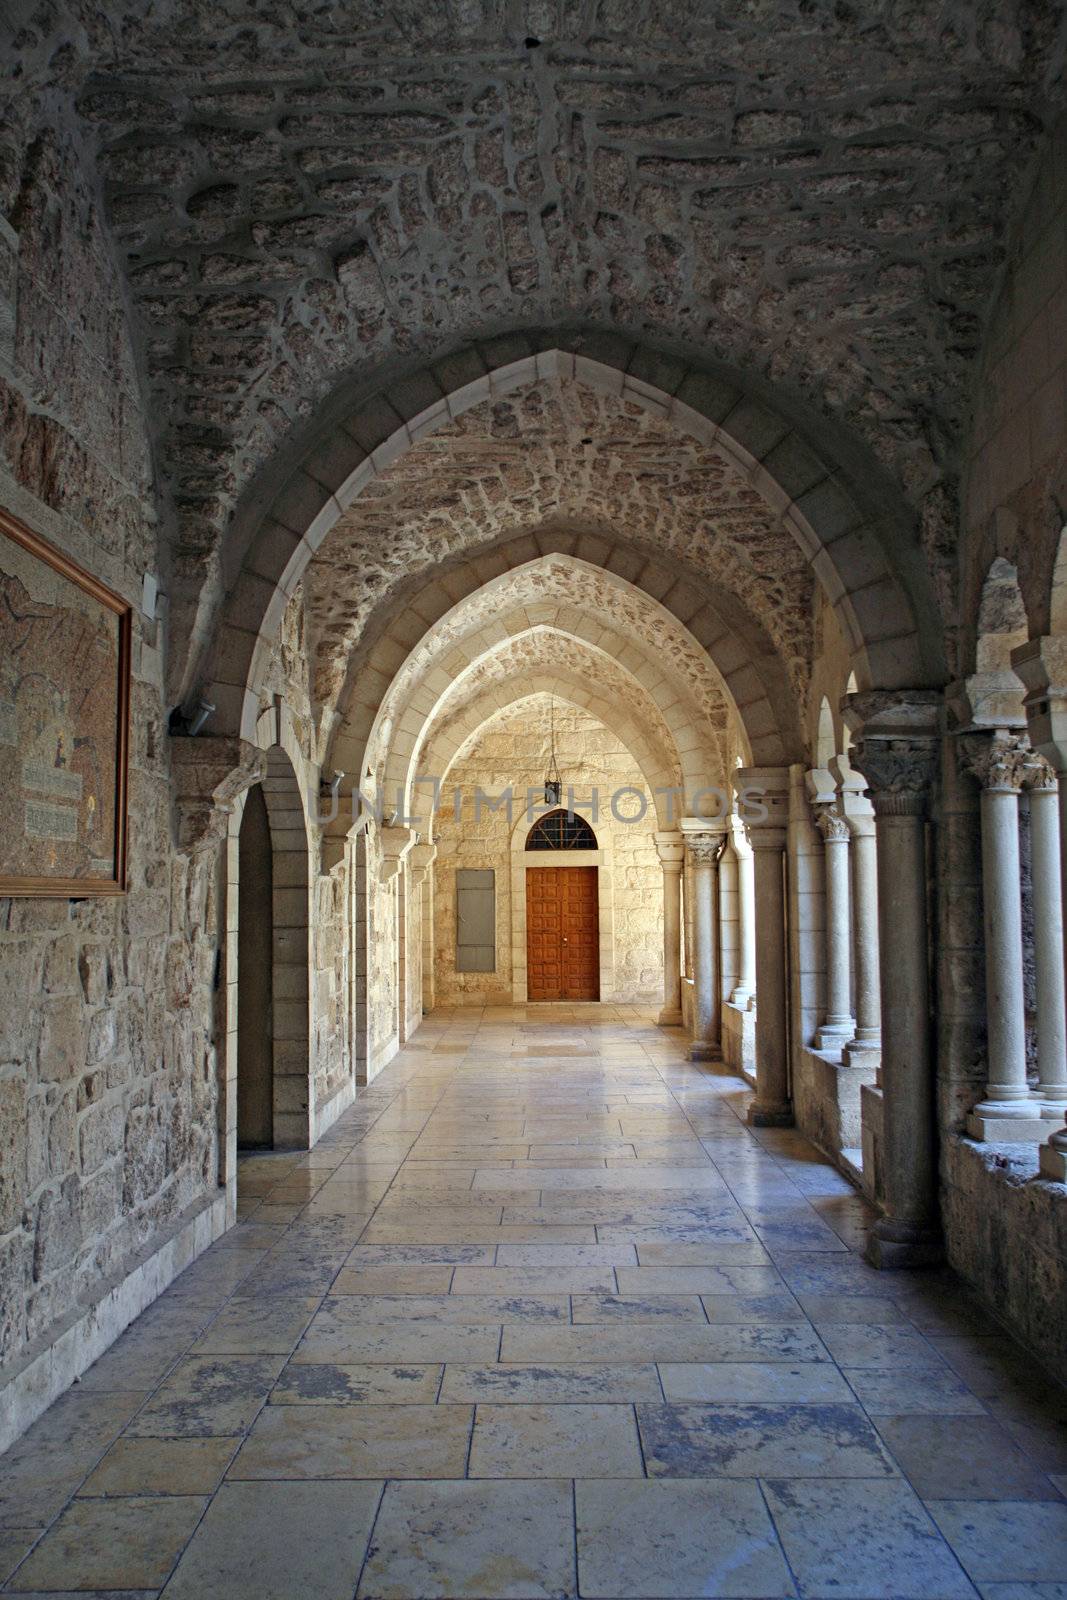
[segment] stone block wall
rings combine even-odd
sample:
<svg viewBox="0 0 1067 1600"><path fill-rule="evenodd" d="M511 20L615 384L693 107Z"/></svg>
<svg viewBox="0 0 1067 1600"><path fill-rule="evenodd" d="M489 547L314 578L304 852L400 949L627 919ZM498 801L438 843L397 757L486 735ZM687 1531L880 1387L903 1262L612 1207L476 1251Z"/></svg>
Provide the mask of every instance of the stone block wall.
<svg viewBox="0 0 1067 1600"><path fill-rule="evenodd" d="M128 895L120 899L0 899L0 1376L97 1293L103 1279L168 1232L185 1211L215 1192L217 1079L215 971L220 903L218 854L190 857L174 849L163 684L163 622L139 614L143 573L161 571L149 446L122 292L98 214L94 187L83 175L77 151L27 98L24 123L8 119L0 133L0 209L18 236L17 311L12 361L0 363L0 503L134 604L129 795Z"/></svg>
<svg viewBox="0 0 1067 1600"><path fill-rule="evenodd" d="M445 803L435 823L434 945L437 1004L511 1003L513 996L512 950L515 943L525 950L526 927L512 901L512 836L525 840L526 789L544 782L553 714L556 748L565 796L572 785L579 806L598 790L601 810L594 827L601 848L610 853L610 884L613 930L613 1000L654 1003L662 998L662 875L653 837L656 827L651 795L633 758L617 738L593 716L557 700L552 714L548 697L541 694L500 713L464 748L448 775ZM460 867L492 868L496 875L496 971L461 975L455 971L456 871ZM647 808L641 823L619 822L610 812L610 796L624 788L637 789ZM476 790L494 798L510 786L516 797L510 825L504 809L475 811ZM635 795L619 800L619 813L641 810ZM459 789L462 815L457 823L451 795Z"/></svg>

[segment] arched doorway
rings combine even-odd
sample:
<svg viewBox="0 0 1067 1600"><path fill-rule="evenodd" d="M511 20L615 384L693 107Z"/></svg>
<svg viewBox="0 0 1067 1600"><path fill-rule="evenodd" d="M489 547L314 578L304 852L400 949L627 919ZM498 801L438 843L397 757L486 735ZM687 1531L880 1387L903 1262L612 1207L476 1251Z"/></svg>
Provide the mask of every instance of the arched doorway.
<svg viewBox="0 0 1067 1600"><path fill-rule="evenodd" d="M553 863L541 865L526 864L527 994L528 1001L595 1001L600 998L599 917L598 865L574 862L599 848L593 828L582 817L560 808L536 820L525 838L525 853Z"/></svg>
<svg viewBox="0 0 1067 1600"><path fill-rule="evenodd" d="M232 813L229 842L228 892L231 907L230 964L228 969L230 1030L225 1058L227 1064L220 1113L225 1131L223 1172L228 1183L233 1175L236 1149L307 1149L312 1136L314 1097L310 1024L310 883L306 816L290 749L289 729L282 730L285 743L266 750L266 770L261 783L246 791Z"/></svg>

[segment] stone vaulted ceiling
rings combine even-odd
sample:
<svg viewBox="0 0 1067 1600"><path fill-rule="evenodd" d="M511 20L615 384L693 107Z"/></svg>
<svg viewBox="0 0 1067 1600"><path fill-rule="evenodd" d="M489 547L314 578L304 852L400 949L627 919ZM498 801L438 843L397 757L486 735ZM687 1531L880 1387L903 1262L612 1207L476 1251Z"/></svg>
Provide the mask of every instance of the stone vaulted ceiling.
<svg viewBox="0 0 1067 1600"><path fill-rule="evenodd" d="M755 490L722 457L639 406L570 381L550 380L485 403L415 445L369 484L327 537L307 571L305 583L315 649L317 698L327 719L357 658L354 653L372 613L398 585L467 551L477 551L504 537L550 524L608 532L615 540L671 556L685 569L726 586L767 630L803 697L812 648L812 579L804 555ZM622 627L649 632L639 606L625 605L610 583L562 562L486 599L490 616L522 595L530 602L566 597ZM661 617L650 623L661 653L673 651L673 632Z"/></svg>
<svg viewBox="0 0 1067 1600"><path fill-rule="evenodd" d="M13 56L17 86L38 88L52 117L76 116L96 169L141 332L162 483L180 520L179 577L194 585L212 571L221 531L256 473L331 395L377 378L384 363L428 361L474 335L521 325L618 328L769 379L818 415L845 420L915 499L954 466L974 353L1028 158L1060 99L1063 7L1052 0L751 0L730 4L699 0L364 0L326 6L140 0L102 13L77 5L42 11L13 0L24 23Z"/></svg>

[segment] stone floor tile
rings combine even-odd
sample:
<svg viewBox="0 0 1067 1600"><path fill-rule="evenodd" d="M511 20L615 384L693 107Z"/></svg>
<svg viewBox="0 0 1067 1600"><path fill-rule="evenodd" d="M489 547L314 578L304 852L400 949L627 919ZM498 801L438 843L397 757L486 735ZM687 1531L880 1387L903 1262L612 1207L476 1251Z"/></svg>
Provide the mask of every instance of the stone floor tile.
<svg viewBox="0 0 1067 1600"><path fill-rule="evenodd" d="M903 1483L793 1480L766 1483L767 1501L803 1600L830 1600L843 1595L855 1600L970 1600L974 1592L959 1564L910 1487Z"/></svg>
<svg viewBox="0 0 1067 1600"><path fill-rule="evenodd" d="M797 1364L727 1362L723 1363L660 1363L659 1370L665 1399L669 1403L692 1401L703 1402L806 1403L853 1402L854 1396L838 1370L829 1362Z"/></svg>
<svg viewBox="0 0 1067 1600"><path fill-rule="evenodd" d="M350 1295L447 1294L451 1286L454 1269L451 1265L392 1264L379 1266L348 1266L341 1271L331 1285L331 1295Z"/></svg>
<svg viewBox="0 0 1067 1600"><path fill-rule="evenodd" d="M707 1265L703 1266L642 1266L632 1269L620 1268L618 1274L620 1294L633 1296L707 1294L739 1294L753 1297L772 1294L782 1288L781 1278L772 1266Z"/></svg>
<svg viewBox="0 0 1067 1600"><path fill-rule="evenodd" d="M708 1404L640 1405L636 1408L649 1477L763 1477L772 1476L866 1478L883 1478L895 1475L895 1466L859 1405L780 1404L772 1405Z"/></svg>
<svg viewBox="0 0 1067 1600"><path fill-rule="evenodd" d="M456 1267L452 1286L452 1295L545 1295L603 1293L612 1295L616 1293L615 1271L609 1266L532 1266L510 1267L501 1265L492 1267Z"/></svg>
<svg viewBox="0 0 1067 1600"><path fill-rule="evenodd" d="M0 1585L6 1580L28 1553L43 1531L39 1526L35 1528L0 1530Z"/></svg>
<svg viewBox="0 0 1067 1600"><path fill-rule="evenodd" d="M131 1436L164 1438L217 1437L238 1435L247 1429L264 1402L284 1362L281 1355L247 1356L201 1356L189 1356L175 1369L154 1396L132 1420L127 1431Z"/></svg>
<svg viewBox="0 0 1067 1600"><path fill-rule="evenodd" d="M305 1365L292 1362L284 1368L270 1396L271 1405L341 1405L379 1403L400 1404L431 1404L436 1401L444 1369L442 1365L334 1364Z"/></svg>
<svg viewBox="0 0 1067 1600"><path fill-rule="evenodd" d="M794 1588L759 1486L746 1482L584 1480L575 1485L579 1585L582 1596L594 1600L638 1600L642 1597L758 1597L793 1596Z"/></svg>
<svg viewBox="0 0 1067 1600"><path fill-rule="evenodd" d="M512 1364L470 1365L451 1363L446 1366L440 1397L442 1401L526 1403L534 1402L551 1403L595 1402L631 1403L638 1400L657 1401L663 1397L656 1365L650 1363L630 1365L610 1362L599 1364L592 1363L521 1365Z"/></svg>
<svg viewBox="0 0 1067 1600"><path fill-rule="evenodd" d="M341 1320L323 1311L314 1318L307 1333L291 1359L293 1364L427 1363L452 1361L485 1362L497 1359L501 1335L501 1325L467 1325L437 1322L409 1323L403 1321L353 1323Z"/></svg>
<svg viewBox="0 0 1067 1600"><path fill-rule="evenodd" d="M228 1481L243 1479L413 1478L462 1477L465 1472L473 1411L470 1405L428 1405L357 1404L344 1406L269 1406L259 1415L228 1473Z"/></svg>
<svg viewBox="0 0 1067 1600"><path fill-rule="evenodd" d="M114 1443L79 1490L79 1496L210 1495L218 1486L241 1441L239 1437L168 1439L121 1437Z"/></svg>
<svg viewBox="0 0 1067 1600"><path fill-rule="evenodd" d="M935 1415L959 1417L983 1415L986 1410L985 1404L951 1371L934 1367L896 1370L858 1369L843 1366L842 1371L859 1400L870 1415L877 1416L900 1414Z"/></svg>
<svg viewBox="0 0 1067 1600"><path fill-rule="evenodd" d="M299 1341L320 1301L316 1298L306 1297L293 1301L267 1299L252 1301L231 1301L225 1306L192 1347L193 1354L200 1355L257 1354L289 1354Z"/></svg>
<svg viewBox="0 0 1067 1600"><path fill-rule="evenodd" d="M699 1297L694 1294L627 1295L623 1294L597 1293L593 1294L573 1294L572 1299L572 1316L575 1324L590 1324L599 1323L629 1325L665 1323L706 1323L706 1318Z"/></svg>
<svg viewBox="0 0 1067 1600"><path fill-rule="evenodd" d="M788 1292L783 1291L775 1294L754 1296L730 1294L700 1296L709 1322L715 1324L743 1324L786 1323L804 1324L805 1316L799 1304Z"/></svg>
<svg viewBox="0 0 1067 1600"><path fill-rule="evenodd" d="M1067 1502L931 1499L926 1502L931 1515L971 1578L976 1581L1019 1580L1058 1582L1063 1580L1064 1552L1067 1548Z"/></svg>
<svg viewBox="0 0 1067 1600"><path fill-rule="evenodd" d="M338 1322L353 1325L394 1321L421 1321L483 1325L515 1322L566 1323L569 1319L569 1303L565 1294L503 1294L484 1293L423 1295L382 1295L350 1296L327 1300L311 1325L321 1317L332 1315Z"/></svg>
<svg viewBox="0 0 1067 1600"><path fill-rule="evenodd" d="M382 1492L380 1483L274 1483L226 1482L214 1500L164 1592L168 1600L305 1600L352 1600Z"/></svg>
<svg viewBox="0 0 1067 1600"><path fill-rule="evenodd" d="M605 1477L645 1476L633 1407L625 1404L479 1404L476 1410L468 1477L548 1478L589 1476L596 1472Z"/></svg>
<svg viewBox="0 0 1067 1600"><path fill-rule="evenodd" d="M497 1249L496 1263L497 1267L522 1268L566 1267L573 1268L636 1266L638 1253L632 1244L614 1245L582 1244L502 1244Z"/></svg>
<svg viewBox="0 0 1067 1600"><path fill-rule="evenodd" d="M949 1427L937 1418L918 1415L880 1416L876 1424L879 1434L920 1497L927 1499L1056 1500L1061 1497L1056 1487L1013 1442L1008 1434L990 1417L955 1416Z"/></svg>
<svg viewBox="0 0 1067 1600"><path fill-rule="evenodd" d="M908 1327L911 1321L904 1308L905 1303L872 1295L822 1295L800 1294L797 1298L802 1311L817 1327L824 1323L871 1324L883 1327Z"/></svg>
<svg viewBox="0 0 1067 1600"><path fill-rule="evenodd" d="M492 1265L496 1257L493 1246L463 1245L374 1245L356 1244L346 1258L346 1267L352 1270L403 1265Z"/></svg>
<svg viewBox="0 0 1067 1600"><path fill-rule="evenodd" d="M651 1361L697 1362L746 1361L790 1362L827 1360L826 1351L809 1325L718 1325L662 1322L658 1324L559 1326L512 1325L504 1328L500 1359L512 1362L557 1361L570 1362L619 1360L632 1362Z"/></svg>
<svg viewBox="0 0 1067 1600"><path fill-rule="evenodd" d="M176 1561L203 1515L207 1500L199 1495L146 1498L76 1500L61 1514L8 1584L9 1591L52 1591L62 1589L159 1589L166 1581Z"/></svg>
<svg viewBox="0 0 1067 1600"><path fill-rule="evenodd" d="M983 1600L1067 1600L1067 1580L1060 1582L1032 1582L980 1583L975 1586Z"/></svg>
<svg viewBox="0 0 1067 1600"><path fill-rule="evenodd" d="M570 1482L533 1481L447 1482L433 1483L392 1483L387 1486L358 1592L359 1600L436 1600L440 1597L462 1597L466 1600L570 1600L576 1593L572 1492Z"/></svg>
<svg viewBox="0 0 1067 1600"><path fill-rule="evenodd" d="M756 1241L749 1243L716 1243L709 1241L677 1242L650 1239L636 1244L639 1263L642 1267L667 1266L753 1266L768 1265L771 1261L765 1249Z"/></svg>
<svg viewBox="0 0 1067 1600"><path fill-rule="evenodd" d="M933 1367L945 1370L941 1358L924 1337L908 1327L822 1322L819 1326L819 1334L834 1360L846 1368L908 1370Z"/></svg>

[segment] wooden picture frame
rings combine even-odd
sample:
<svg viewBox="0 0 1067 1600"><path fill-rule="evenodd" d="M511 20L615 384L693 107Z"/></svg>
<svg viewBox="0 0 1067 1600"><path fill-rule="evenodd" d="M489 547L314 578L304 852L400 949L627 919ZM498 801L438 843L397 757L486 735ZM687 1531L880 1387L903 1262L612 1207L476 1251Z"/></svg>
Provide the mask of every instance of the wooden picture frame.
<svg viewBox="0 0 1067 1600"><path fill-rule="evenodd" d="M0 507L0 896L79 898L122 895L126 888L127 800L132 606L5 510Z"/></svg>

